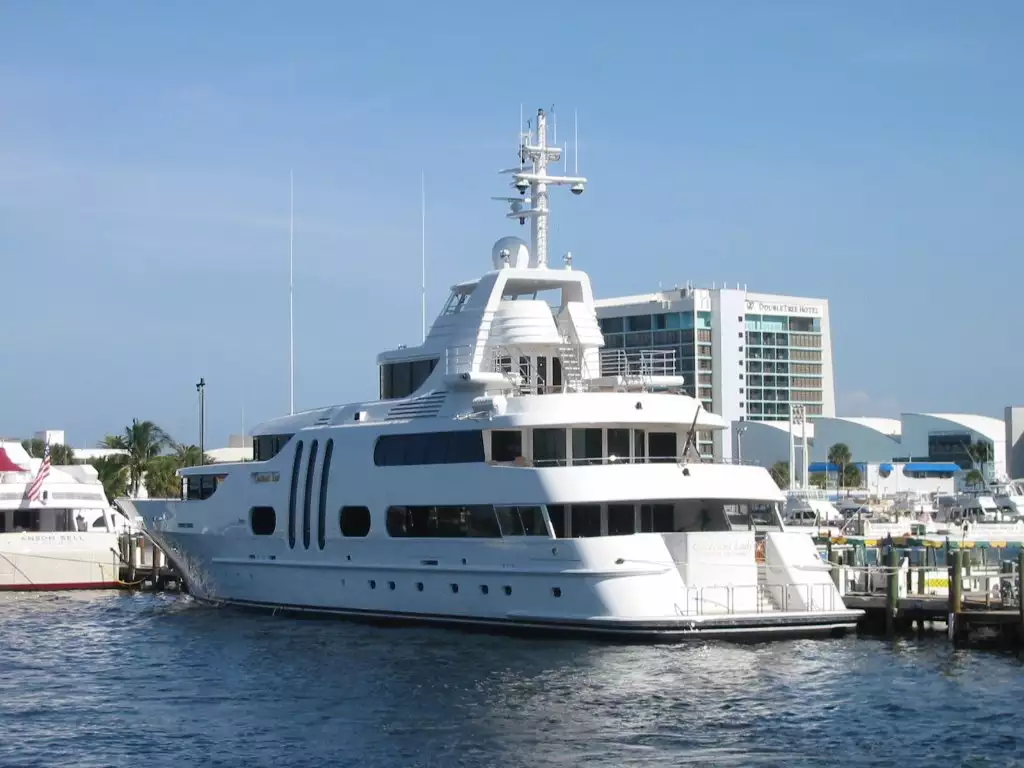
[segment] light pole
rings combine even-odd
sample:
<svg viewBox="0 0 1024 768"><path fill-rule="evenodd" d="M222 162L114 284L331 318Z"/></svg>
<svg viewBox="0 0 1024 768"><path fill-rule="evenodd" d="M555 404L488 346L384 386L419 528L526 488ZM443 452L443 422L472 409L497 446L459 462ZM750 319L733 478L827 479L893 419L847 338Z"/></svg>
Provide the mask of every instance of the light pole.
<svg viewBox="0 0 1024 768"><path fill-rule="evenodd" d="M742 436L749 426L745 423L742 423L737 426L737 463L742 465Z"/></svg>
<svg viewBox="0 0 1024 768"><path fill-rule="evenodd" d="M204 449L205 437L205 388L206 384L205 379L201 377L199 381L196 385L196 389L199 394L200 408L200 427L199 436L200 464L205 464L205 453Z"/></svg>

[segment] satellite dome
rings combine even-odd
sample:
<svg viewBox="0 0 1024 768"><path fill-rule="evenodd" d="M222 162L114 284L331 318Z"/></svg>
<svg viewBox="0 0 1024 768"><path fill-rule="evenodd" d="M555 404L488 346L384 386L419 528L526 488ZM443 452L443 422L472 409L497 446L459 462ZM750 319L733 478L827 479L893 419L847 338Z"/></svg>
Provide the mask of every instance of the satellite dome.
<svg viewBox="0 0 1024 768"><path fill-rule="evenodd" d="M507 263L510 268L526 268L529 264L529 248L523 240L514 236L509 236L498 239L492 248L492 261L495 269L503 269L506 260L503 256L503 252L507 252Z"/></svg>

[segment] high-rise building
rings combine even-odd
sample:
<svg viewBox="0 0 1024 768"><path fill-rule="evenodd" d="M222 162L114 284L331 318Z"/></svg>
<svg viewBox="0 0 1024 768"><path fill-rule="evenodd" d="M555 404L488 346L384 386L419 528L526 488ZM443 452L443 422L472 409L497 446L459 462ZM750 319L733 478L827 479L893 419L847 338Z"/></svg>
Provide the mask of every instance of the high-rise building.
<svg viewBox="0 0 1024 768"><path fill-rule="evenodd" d="M836 415L828 300L748 292L744 287L700 289L689 286L654 293L597 300L597 311L607 350L621 349L630 356L650 349L674 353L676 373L685 377L687 393L700 399L706 409L731 421L789 420L791 405L802 405L808 418ZM731 460L732 448L729 434L699 433L698 450L703 454Z"/></svg>

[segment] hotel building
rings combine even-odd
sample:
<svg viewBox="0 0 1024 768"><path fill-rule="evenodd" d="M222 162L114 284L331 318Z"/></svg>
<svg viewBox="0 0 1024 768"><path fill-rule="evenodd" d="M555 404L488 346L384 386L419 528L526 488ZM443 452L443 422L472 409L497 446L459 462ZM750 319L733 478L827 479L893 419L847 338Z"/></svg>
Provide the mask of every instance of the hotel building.
<svg viewBox="0 0 1024 768"><path fill-rule="evenodd" d="M639 356L642 351L657 350L674 353L675 372L685 378L687 393L700 399L706 409L731 421L788 421L792 405L802 405L809 419L836 414L828 300L748 292L743 287L702 289L688 286L654 293L597 300L597 311L607 350L621 349L627 357ZM703 455L730 461L734 449L729 434L699 433L698 448ZM603 355L602 362L614 359L614 355Z"/></svg>

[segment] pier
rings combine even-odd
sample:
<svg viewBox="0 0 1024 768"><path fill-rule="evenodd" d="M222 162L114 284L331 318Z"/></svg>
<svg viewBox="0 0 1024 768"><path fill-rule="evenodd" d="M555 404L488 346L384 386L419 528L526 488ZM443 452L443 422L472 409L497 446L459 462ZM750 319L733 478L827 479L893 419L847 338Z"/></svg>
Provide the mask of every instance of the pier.
<svg viewBox="0 0 1024 768"><path fill-rule="evenodd" d="M141 533L125 533L120 536L119 545L119 581L123 589L142 591L185 591L184 583L177 571L168 561L166 555Z"/></svg>
<svg viewBox="0 0 1024 768"><path fill-rule="evenodd" d="M922 632L938 623L945 625L947 635L955 647L994 646L1024 650L1024 551L1019 552L1016 562L1002 562L999 574L987 574L983 577L986 582L998 581L998 590L972 591L965 589L965 579L971 579L970 566L965 566L964 550L951 551L945 594L928 593L934 572L932 567L899 565L897 548L888 548L884 566L870 567L869 584L872 576L885 579L884 590L848 591L843 595L845 606L865 611L859 630L866 634L883 634L890 637L912 631ZM837 584L841 583L847 567L836 563L830 551L829 558Z"/></svg>

